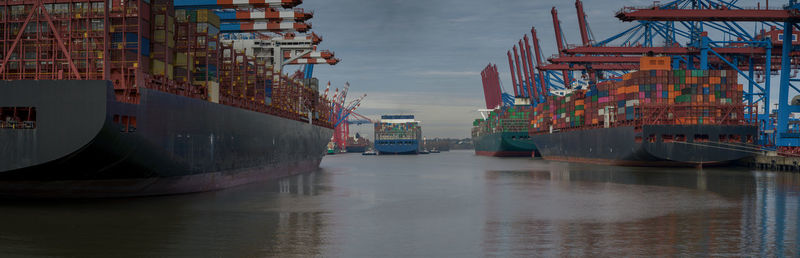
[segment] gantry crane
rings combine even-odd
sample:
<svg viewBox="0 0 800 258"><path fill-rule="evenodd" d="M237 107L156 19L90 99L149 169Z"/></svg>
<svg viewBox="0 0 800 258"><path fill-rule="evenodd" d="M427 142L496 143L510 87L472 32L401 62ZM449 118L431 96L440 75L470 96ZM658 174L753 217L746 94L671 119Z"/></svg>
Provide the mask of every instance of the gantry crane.
<svg viewBox="0 0 800 258"><path fill-rule="evenodd" d="M500 107L513 105L514 98L508 94L503 92L499 76L496 65L490 63L481 72L482 83L484 91L486 109L495 109Z"/></svg>
<svg viewBox="0 0 800 258"><path fill-rule="evenodd" d="M791 0L781 9L743 8L736 6L737 1L727 0L677 0L644 8L627 7L616 13L616 17L625 22L634 22L633 26L604 40L596 40L591 33L581 1L575 0L582 45L574 46L565 43L555 7L552 11L558 53L547 59L548 63L542 61L542 54L535 28L532 28L533 53L522 53L522 67L515 46L507 54L515 95L531 98L536 106L536 99L550 94L549 90L561 85L569 87L574 79L570 77L572 71L583 71L587 73L591 84L607 79L616 80L624 73L639 69L640 57L646 55L666 55L672 57L672 69L733 69L747 82L743 102L758 108L762 132L776 131L771 140L761 142L767 145L774 145L786 151L800 152L800 124L791 119L791 113L800 113L800 106L789 105L789 93L800 91L793 83L800 80L794 78L800 65L800 27L797 23L800 19L800 6L796 0ZM770 89L772 81L769 75L780 75L778 107L775 113L771 112ZM756 29L749 32L743 22L753 24ZM520 51L525 51L528 42L519 45ZM535 65L524 62L534 56Z"/></svg>
<svg viewBox="0 0 800 258"><path fill-rule="evenodd" d="M748 82L743 101L750 105L758 105L762 136L774 130L775 134L765 137L773 139L761 142L767 145L773 145L795 153L800 145L800 136L797 132L797 126L790 124L792 112L800 112L800 108L789 104L789 92L800 91L793 83L800 58L797 21L800 17L797 1L792 0L781 9L742 8L735 5L736 1L678 0L643 8L625 7L615 15L619 20L638 23L619 34L598 42L591 42L584 31L585 16L579 8L579 20L583 45L561 49L559 54L548 60L554 64L543 69L557 69L565 66L595 70L616 69L638 69L638 57L648 54L667 55L673 57L673 69L733 69ZM771 78L773 74L780 74L778 106L774 121L771 117ZM740 22L754 23L759 30L750 32ZM723 39L714 39L708 34L710 29L717 38L720 34ZM665 43L659 47L653 43L659 40ZM612 42L620 42L617 46L611 46ZM576 7L583 4L576 0Z"/></svg>
<svg viewBox="0 0 800 258"><path fill-rule="evenodd" d="M350 85L348 81L344 86L340 93L338 87L331 99L333 113L332 120L333 118L334 132L332 140L339 149L344 149L346 146L346 141L349 134L349 128L348 119L360 105L362 100L368 95L365 94L346 103L346 100ZM328 88L325 92L325 96L326 96L331 83L329 81ZM355 115L362 119L366 118L366 117L359 115Z"/></svg>
<svg viewBox="0 0 800 258"><path fill-rule="evenodd" d="M775 146L788 152L796 153L800 145L800 137L795 126L790 128L790 115L794 112L800 112L800 106L789 105L789 90L800 91L792 82L799 79L793 79L792 70L798 68L798 59L797 48L800 43L797 39L797 22L800 17L800 7L795 0L790 0L788 4L781 9L742 8L734 5L735 1L674 1L664 4L655 4L649 8L624 8L615 15L622 21L638 21L688 24L689 32L682 32L692 37L688 47L696 52L684 59L684 66L706 69L715 66L715 62L735 70L748 81L748 94L744 100L749 104L761 102L764 112L759 116L762 132L776 130L773 136ZM780 74L778 105L774 124L770 117L770 78L775 66L780 67ZM704 26L718 29L725 29L737 38L728 40L713 41L704 30ZM756 22L769 27L770 31L763 30L759 33L748 34L737 22ZM764 76L764 84L758 83L754 77L754 71L760 71ZM755 95L761 98L754 100ZM775 60L776 55L781 58Z"/></svg>

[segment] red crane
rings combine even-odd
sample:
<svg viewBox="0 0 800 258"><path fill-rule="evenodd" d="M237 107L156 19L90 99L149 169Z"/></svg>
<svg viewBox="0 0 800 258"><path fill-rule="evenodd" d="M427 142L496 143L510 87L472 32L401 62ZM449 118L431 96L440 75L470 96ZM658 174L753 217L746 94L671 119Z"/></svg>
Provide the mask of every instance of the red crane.
<svg viewBox="0 0 800 258"><path fill-rule="evenodd" d="M340 150L346 148L346 141L349 134L348 117L354 113L353 111L359 107L361 102L366 96L366 94L352 101L345 103L348 91L349 91L349 83L346 83L341 93L339 93L338 87L331 101L333 106L332 107L335 121L333 121L334 125L334 134L332 140Z"/></svg>
<svg viewBox="0 0 800 258"><path fill-rule="evenodd" d="M800 13L796 9L782 10L756 9L728 9L721 4L719 9L661 9L657 6L645 9L626 7L617 13L616 17L623 21L629 22L638 20L641 21L738 21L761 22L769 21L774 22L779 22L800 19Z"/></svg>
<svg viewBox="0 0 800 258"><path fill-rule="evenodd" d="M563 35L561 29L560 20L558 19L558 15L557 11L554 6L551 10L552 17L555 33L558 52L560 56L564 48L564 42L562 36ZM564 82L564 86L569 88L569 83L571 82L568 69L564 69L566 70L562 70L562 74Z"/></svg>
<svg viewBox="0 0 800 258"><path fill-rule="evenodd" d="M532 61L532 57L533 53L531 51L531 47L527 35L523 37L525 43L525 47L524 52L526 53L529 72L531 78L530 83L533 88L533 93L536 94L537 101L540 96L544 96L544 92L540 91L540 89L536 87L535 72L535 68ZM540 82L543 83L543 76L540 71Z"/></svg>
<svg viewBox="0 0 800 258"><path fill-rule="evenodd" d="M534 54L536 62L536 66L538 71L540 83L541 91L544 96L549 96L549 88L545 82L545 78L544 71L541 69L539 67L544 65L541 59L541 49L539 43L538 37L534 26L531 30L532 35L532 39L534 46Z"/></svg>
<svg viewBox="0 0 800 258"><path fill-rule="evenodd" d="M514 72L514 67L510 51L507 52L509 65L511 78L512 80L512 86L514 90L514 97L519 96L519 93L517 87L517 81Z"/></svg>
<svg viewBox="0 0 800 258"><path fill-rule="evenodd" d="M499 76L496 65L488 64L481 73L483 87L486 106L487 109L495 109L503 104L502 93L501 88L499 84Z"/></svg>
<svg viewBox="0 0 800 258"><path fill-rule="evenodd" d="M527 95L526 97L530 99L531 101L538 97L532 89L531 84L533 83L532 76L529 69L528 64L526 60L528 60L528 54L521 39L518 44L519 44L521 55L522 56L523 72L527 83L523 83L523 87L525 87Z"/></svg>
<svg viewBox="0 0 800 258"><path fill-rule="evenodd" d="M576 6L577 13L579 24L580 32L582 40L582 43L584 46L589 45L590 41L588 31L588 26L586 20L586 15L584 11L582 2L580 0L576 0L575 6Z"/></svg>
<svg viewBox="0 0 800 258"><path fill-rule="evenodd" d="M513 47L514 56L516 67L517 76L519 79L519 85L518 85L521 97L522 96L523 97L527 96L523 86L524 82L520 67L520 62L519 57L516 46Z"/></svg>

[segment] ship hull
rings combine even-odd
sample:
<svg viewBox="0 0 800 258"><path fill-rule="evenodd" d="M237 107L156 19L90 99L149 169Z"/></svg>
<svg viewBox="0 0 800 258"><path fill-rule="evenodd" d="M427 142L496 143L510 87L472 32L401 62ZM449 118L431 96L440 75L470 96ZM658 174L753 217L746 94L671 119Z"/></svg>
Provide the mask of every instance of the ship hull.
<svg viewBox="0 0 800 258"><path fill-rule="evenodd" d="M630 166L703 166L726 165L738 160L753 156L752 145L747 143L747 139L757 135L757 126L717 125L645 125L638 132L634 126L599 128L531 135L531 139L535 142L543 158L549 160ZM719 141L721 134L726 140L736 136L736 141Z"/></svg>
<svg viewBox="0 0 800 258"><path fill-rule="evenodd" d="M362 153L366 151L366 146L363 146L351 145L346 147L346 151L349 153Z"/></svg>
<svg viewBox="0 0 800 258"><path fill-rule="evenodd" d="M314 170L318 167L332 133L332 129L270 115L147 89L141 89L139 105L117 102L112 88L107 81L13 81L0 83L0 106L35 107L37 112L36 129L0 129L0 142L11 142L0 149L0 197L56 197L60 198L119 197L175 194L216 190L254 182L269 180Z"/></svg>
<svg viewBox="0 0 800 258"><path fill-rule="evenodd" d="M418 141L414 140L398 140L394 141L395 143L389 143L392 141L384 140L376 141L374 146L376 151L381 155L411 155L419 153L419 146ZM396 143L397 142L403 142L401 143Z"/></svg>
<svg viewBox="0 0 800 258"><path fill-rule="evenodd" d="M500 157L528 157L537 155L536 146L528 136L528 132L502 132L500 133L494 133L473 137L473 141L476 155Z"/></svg>

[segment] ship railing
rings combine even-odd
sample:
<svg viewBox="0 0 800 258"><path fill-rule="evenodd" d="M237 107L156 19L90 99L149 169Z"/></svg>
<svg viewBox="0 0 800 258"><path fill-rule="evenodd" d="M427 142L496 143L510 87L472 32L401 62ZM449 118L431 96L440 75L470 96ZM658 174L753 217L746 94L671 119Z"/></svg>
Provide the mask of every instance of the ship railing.
<svg viewBox="0 0 800 258"><path fill-rule="evenodd" d="M742 104L695 103L679 104L652 104L647 104L639 105L634 108L636 120L642 125L756 125L755 114L756 108L750 105Z"/></svg>
<svg viewBox="0 0 800 258"><path fill-rule="evenodd" d="M616 127L633 126L635 131L640 131L644 125L750 125L754 126L757 125L755 110L757 110L754 106L742 104L693 103L685 104L640 104L635 107L633 119L617 119L609 123L609 127ZM558 131L562 132L580 130L606 128L603 120L590 124L586 123L576 126L558 127L554 127L553 132ZM550 133L549 125L553 122L545 122L537 128L532 128L528 131L530 135L546 134Z"/></svg>
<svg viewBox="0 0 800 258"><path fill-rule="evenodd" d="M0 128L5 129L35 129L36 127L36 122L34 121L24 121L20 122L16 121L0 121Z"/></svg>

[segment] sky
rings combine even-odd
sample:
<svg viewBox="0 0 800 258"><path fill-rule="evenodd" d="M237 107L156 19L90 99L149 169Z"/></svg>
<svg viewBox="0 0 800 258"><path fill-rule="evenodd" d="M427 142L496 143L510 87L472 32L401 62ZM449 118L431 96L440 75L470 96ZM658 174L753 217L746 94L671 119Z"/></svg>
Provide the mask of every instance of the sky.
<svg viewBox="0 0 800 258"><path fill-rule="evenodd" d="M422 124L423 135L427 138L469 138L473 119L481 117L476 110L485 107L480 72L489 63L497 64L505 91L512 92L506 52L535 26L546 57L556 53L554 32L550 9L556 6L568 44L578 44L580 38L574 0L305 0L300 7L314 12L311 29L324 39L318 48L332 50L342 61L335 66L317 65L313 74L322 82L331 81L331 90L342 87L346 81L350 83L350 99L367 93L362 105L355 111L374 119L383 114L413 114ZM650 5L653 1L637 0L583 0L589 26L596 39L606 38L616 34L631 26L612 17L621 7ZM352 125L350 131L372 135L371 125Z"/></svg>

